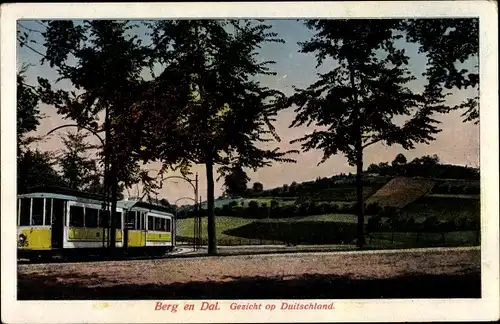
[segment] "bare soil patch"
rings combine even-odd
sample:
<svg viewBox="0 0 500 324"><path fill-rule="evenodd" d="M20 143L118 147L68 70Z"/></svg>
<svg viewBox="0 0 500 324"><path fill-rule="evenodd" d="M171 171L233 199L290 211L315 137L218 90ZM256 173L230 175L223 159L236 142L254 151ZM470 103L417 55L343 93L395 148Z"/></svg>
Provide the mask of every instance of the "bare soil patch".
<svg viewBox="0 0 500 324"><path fill-rule="evenodd" d="M366 204L377 203L383 206L387 206L401 208L405 206L431 191L435 184L434 181L423 179L417 179L405 177L398 177L391 180L369 198L367 200Z"/></svg>

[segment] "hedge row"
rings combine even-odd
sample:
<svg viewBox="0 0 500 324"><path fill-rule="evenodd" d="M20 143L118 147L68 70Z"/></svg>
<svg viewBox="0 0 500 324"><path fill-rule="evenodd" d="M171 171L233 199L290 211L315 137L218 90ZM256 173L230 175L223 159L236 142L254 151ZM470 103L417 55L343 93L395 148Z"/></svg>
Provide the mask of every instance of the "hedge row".
<svg viewBox="0 0 500 324"><path fill-rule="evenodd" d="M250 201L247 207L227 205L220 208L215 208L215 215L239 217L253 219L280 218L288 218L300 216L306 216L328 214L338 213L347 214L352 214L356 213L356 203L337 204L306 202L299 205L276 205L271 202L271 206L265 205L259 205L254 201ZM365 205L365 214L368 215L384 214L384 210L376 204ZM178 218L194 217L194 210L187 213L179 213ZM201 215L205 216L206 212Z"/></svg>
<svg viewBox="0 0 500 324"><path fill-rule="evenodd" d="M369 217L367 228L367 232L374 232L398 231L403 232L443 232L479 230L480 226L479 220L470 219L465 217L444 221L440 220L435 216L428 217L422 222L416 222L414 218L403 219L396 217L391 217L383 221L380 216Z"/></svg>

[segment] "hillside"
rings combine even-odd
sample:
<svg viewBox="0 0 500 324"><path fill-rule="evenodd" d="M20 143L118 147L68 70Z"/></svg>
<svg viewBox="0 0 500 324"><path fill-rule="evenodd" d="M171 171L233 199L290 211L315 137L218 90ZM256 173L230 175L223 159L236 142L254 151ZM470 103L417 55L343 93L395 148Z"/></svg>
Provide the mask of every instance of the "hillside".
<svg viewBox="0 0 500 324"><path fill-rule="evenodd" d="M391 180L369 198L368 198L366 203L369 204L376 203L382 206L401 208L416 200L431 191L435 184L435 181L429 180L404 177L398 177Z"/></svg>

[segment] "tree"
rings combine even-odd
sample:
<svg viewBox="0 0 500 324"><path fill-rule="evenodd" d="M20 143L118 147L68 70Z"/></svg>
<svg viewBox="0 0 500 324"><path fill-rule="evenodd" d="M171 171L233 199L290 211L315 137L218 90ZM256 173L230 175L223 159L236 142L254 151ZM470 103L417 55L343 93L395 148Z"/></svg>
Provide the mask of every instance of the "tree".
<svg viewBox="0 0 500 324"><path fill-rule="evenodd" d="M468 98L454 109L465 109L463 116L465 121L472 121L478 125L479 121L479 19L475 18L458 19L454 18L441 19L419 19L407 20L405 25L406 37L408 41L420 44L420 51L428 55L427 70L424 75L428 78L430 86L436 88L437 91L443 91L443 88L450 89L454 88L465 89L472 87L477 89L478 95L472 98ZM478 59L473 71L464 68L459 69L456 63L463 63L471 58Z"/></svg>
<svg viewBox="0 0 500 324"><path fill-rule="evenodd" d="M54 168L55 162L52 157L52 152L43 152L37 149L33 150L33 149L28 148L20 153L17 159L17 189L18 193L25 193L34 187L53 186L65 186L65 182L59 175Z"/></svg>
<svg viewBox="0 0 500 324"><path fill-rule="evenodd" d="M248 177L242 168L238 167L235 167L231 169L230 173L226 174L224 178L225 194L231 197L241 197L245 195L247 188L247 184L250 179Z"/></svg>
<svg viewBox="0 0 500 324"><path fill-rule="evenodd" d="M407 160L405 156L401 153L399 153L392 162L392 166L399 166L403 165L407 163Z"/></svg>
<svg viewBox="0 0 500 324"><path fill-rule="evenodd" d="M263 184L259 182L255 182L253 185L252 189L253 193L257 194L261 194L262 193L264 189Z"/></svg>
<svg viewBox="0 0 500 324"><path fill-rule="evenodd" d="M77 133L68 132L62 139L64 146L62 152L58 157L58 164L61 169L61 173L62 177L66 182L70 188L82 191L89 191L90 188L95 189L97 184L100 184L100 179L102 176L99 171L96 160L87 156L89 150L97 148L95 147L97 146L86 143L87 134L75 132Z"/></svg>
<svg viewBox="0 0 500 324"><path fill-rule="evenodd" d="M437 155L429 156L431 155L426 155L419 158L415 158L415 159L411 161L411 164L417 164L430 166L434 165L438 165L440 160L438 156Z"/></svg>
<svg viewBox="0 0 500 324"><path fill-rule="evenodd" d="M30 148L29 145L39 139L29 135L30 132L35 131L40 124L40 121L43 117L38 105L40 100L39 95L35 87L26 83L26 73L29 66L23 65L17 74L17 100L16 104L17 118L17 189L18 193L25 193L31 188L39 186L59 186L65 184L54 169L55 164L50 153Z"/></svg>
<svg viewBox="0 0 500 324"><path fill-rule="evenodd" d="M152 37L158 61L165 69L155 80L150 113L152 120L150 133L153 138L146 141L151 150L165 165L177 165L186 173L192 164L203 164L206 168L208 220L208 254L217 254L214 207L214 167L223 177L236 167L255 169L269 165L273 161L291 162L285 157L287 152L257 148L256 142L278 140L272 122L279 108L275 103L281 94L277 91L264 87L255 80L257 76L273 74L268 67L271 62L258 62L256 50L265 42L283 42L274 33L268 32L269 26L249 21L193 20L177 20L173 21L156 21L150 24Z"/></svg>
<svg viewBox="0 0 500 324"><path fill-rule="evenodd" d="M147 64L148 52L137 36L130 36L130 30L135 26L127 21L96 20L86 21L80 24L70 21L57 20L45 22L46 29L42 33L46 50L41 63L47 61L51 67L56 68L60 80L68 80L75 88L71 90L60 89L55 91L48 79L39 78L39 90L45 103L55 106L60 114L67 118L74 120L80 125L92 129L97 133L105 132L105 143L99 153L105 165L106 185L111 190L111 227L114 228L117 216L116 207L121 182L128 186L142 179L149 180L145 172L139 172L138 156L132 154L132 147L138 143L141 135L140 123L135 108L144 91L145 83L142 79L141 73ZM111 231L110 239L111 247L115 247L115 231ZM104 123L99 125L99 112L104 114Z"/></svg>
<svg viewBox="0 0 500 324"><path fill-rule="evenodd" d="M341 152L346 156L350 165L356 166L356 187L358 224L357 229L357 243L360 248L364 245L364 205L362 175L363 167L363 150L369 146L379 142L384 142L388 145L399 144L406 149L413 148L414 143L429 143L440 130L435 126L438 122L431 117L436 112L446 112L448 108L442 105L443 95L428 85L422 94L416 94L408 87L408 83L415 78L408 70L408 59L404 50L395 48L395 42L402 37L400 32L402 21L398 20L309 20L305 25L316 32L312 39L300 44L302 53L315 53L318 65L322 65L326 58L332 58L335 62L331 71L319 75L319 80L305 89L296 89L296 93L287 101L287 106L296 105L297 116L290 127L295 127L313 123L322 128L293 141L302 143L303 150L321 149L324 153L323 159L318 163L323 163L331 156ZM394 116L404 116L408 118L402 126L394 122Z"/></svg>
<svg viewBox="0 0 500 324"><path fill-rule="evenodd" d="M17 101L16 105L17 119L17 152L18 158L26 150L28 145L37 138L28 135L30 132L35 131L40 124L40 121L43 117L38 106L40 98L38 93L34 87L26 83L26 74L28 67L27 65L23 65L17 74Z"/></svg>

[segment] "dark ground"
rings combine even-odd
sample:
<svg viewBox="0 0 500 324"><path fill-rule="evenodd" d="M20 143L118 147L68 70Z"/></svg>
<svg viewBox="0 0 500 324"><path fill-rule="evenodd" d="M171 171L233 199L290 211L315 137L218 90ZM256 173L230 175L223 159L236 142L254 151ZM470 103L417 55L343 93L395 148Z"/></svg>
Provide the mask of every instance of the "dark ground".
<svg viewBox="0 0 500 324"><path fill-rule="evenodd" d="M183 258L175 259L46 264L18 265L18 300L71 300L100 299L115 300L138 299L350 299L397 298L481 298L480 250L442 250L430 252L373 253L367 254L328 253L308 253L269 255Z"/></svg>

